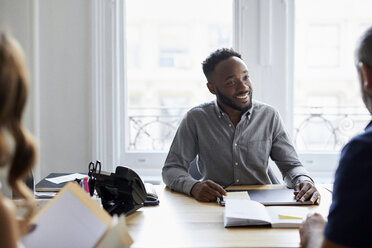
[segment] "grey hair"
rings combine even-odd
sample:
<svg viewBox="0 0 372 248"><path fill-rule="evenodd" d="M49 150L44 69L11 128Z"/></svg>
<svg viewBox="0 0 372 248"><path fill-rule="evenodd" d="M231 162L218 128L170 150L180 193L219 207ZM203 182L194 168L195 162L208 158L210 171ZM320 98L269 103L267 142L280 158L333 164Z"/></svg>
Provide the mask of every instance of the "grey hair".
<svg viewBox="0 0 372 248"><path fill-rule="evenodd" d="M359 39L356 47L355 54L355 63L358 68L358 63L361 62L365 64L369 67L372 68L372 26L367 29Z"/></svg>

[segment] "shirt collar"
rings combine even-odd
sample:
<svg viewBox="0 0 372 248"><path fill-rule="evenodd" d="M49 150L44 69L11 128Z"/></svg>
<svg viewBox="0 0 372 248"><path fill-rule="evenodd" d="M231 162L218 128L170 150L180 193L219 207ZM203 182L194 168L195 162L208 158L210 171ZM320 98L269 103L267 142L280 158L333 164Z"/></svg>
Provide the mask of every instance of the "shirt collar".
<svg viewBox="0 0 372 248"><path fill-rule="evenodd" d="M221 115L225 115L226 114L227 116L227 113L226 113L220 108L218 104L217 99L214 100L215 109L217 116L220 117ZM249 119L251 118L251 114L253 110L255 103L254 99L253 101L252 99L252 104L251 108L246 111L246 112L242 114L242 118L243 116L247 116L245 117Z"/></svg>

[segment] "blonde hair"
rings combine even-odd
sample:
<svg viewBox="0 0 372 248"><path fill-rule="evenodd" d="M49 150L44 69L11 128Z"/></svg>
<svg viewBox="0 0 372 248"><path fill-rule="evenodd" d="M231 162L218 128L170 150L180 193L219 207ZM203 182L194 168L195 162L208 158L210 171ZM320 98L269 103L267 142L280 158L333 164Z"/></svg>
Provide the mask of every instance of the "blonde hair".
<svg viewBox="0 0 372 248"><path fill-rule="evenodd" d="M8 182L14 193L24 199L23 204L28 210L24 218L28 224L34 210L35 204L33 194L27 187L22 180L30 174L35 163L36 155L36 149L32 138L21 124L23 112L25 106L28 93L28 80L23 53L21 48L17 41L8 34L0 33L0 168L8 164L9 166ZM15 146L14 155L10 152L5 132L8 132L14 140Z"/></svg>

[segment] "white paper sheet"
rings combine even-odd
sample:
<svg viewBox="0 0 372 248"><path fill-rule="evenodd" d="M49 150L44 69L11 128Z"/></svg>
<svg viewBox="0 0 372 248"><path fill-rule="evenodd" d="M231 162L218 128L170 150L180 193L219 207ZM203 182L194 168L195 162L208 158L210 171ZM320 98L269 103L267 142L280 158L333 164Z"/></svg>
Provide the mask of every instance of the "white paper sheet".
<svg viewBox="0 0 372 248"><path fill-rule="evenodd" d="M248 191L230 191L232 192L227 192L227 195L225 196L224 197L225 202L227 199L245 199L250 200L250 198L247 192Z"/></svg>
<svg viewBox="0 0 372 248"><path fill-rule="evenodd" d="M45 178L46 180L56 184L65 183L63 182L74 181L77 177L77 179L81 179L87 177L87 175L79 174L80 173L75 173L73 174L62 176L51 178Z"/></svg>

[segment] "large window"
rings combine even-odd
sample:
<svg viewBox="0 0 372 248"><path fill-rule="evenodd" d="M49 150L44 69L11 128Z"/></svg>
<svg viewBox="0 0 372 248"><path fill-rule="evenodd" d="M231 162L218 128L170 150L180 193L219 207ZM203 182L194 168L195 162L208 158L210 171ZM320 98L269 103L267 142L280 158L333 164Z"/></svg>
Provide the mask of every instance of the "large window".
<svg viewBox="0 0 372 248"><path fill-rule="evenodd" d="M359 82L354 63L354 51L357 39L372 23L372 18L369 11L372 7L372 2L368 0L329 0L325 1L315 0L301 0L295 2L295 23L294 100L294 123L293 140L302 161L312 174L317 183L332 183L335 170L338 165L339 154L344 145L356 134L362 132L364 128L370 119L370 115L366 109L361 99Z"/></svg>
<svg viewBox="0 0 372 248"><path fill-rule="evenodd" d="M357 133L361 132L369 120L370 116L363 103L360 96L360 87L354 63L353 54L357 39L372 23L372 18L370 12L372 8L372 0L329 0L325 1L301 0L295 2L295 73L294 104L295 108L294 117L294 141L298 151L322 151L339 152L348 140Z"/></svg>
<svg viewBox="0 0 372 248"><path fill-rule="evenodd" d="M139 174L147 180L160 181L160 171L180 121L188 109L204 102L214 99L206 87L206 80L202 70L202 62L210 53L219 48L233 46L233 0L190 0L184 1L162 0L126 0L125 7L126 77L126 99L125 142L122 160L128 165L134 167Z"/></svg>
<svg viewBox="0 0 372 248"><path fill-rule="evenodd" d="M201 62L214 50L224 47L232 47L232 20L233 6L232 1L220 0L190 0L184 1L162 0L127 0L126 5L126 11L127 77L127 91L128 127L126 149L127 158L134 152L138 163L147 159L137 155L146 152L166 154L173 139L175 132L182 117L189 108L214 98L209 92L206 86L206 80L202 72ZM162 163L157 161L153 163Z"/></svg>

